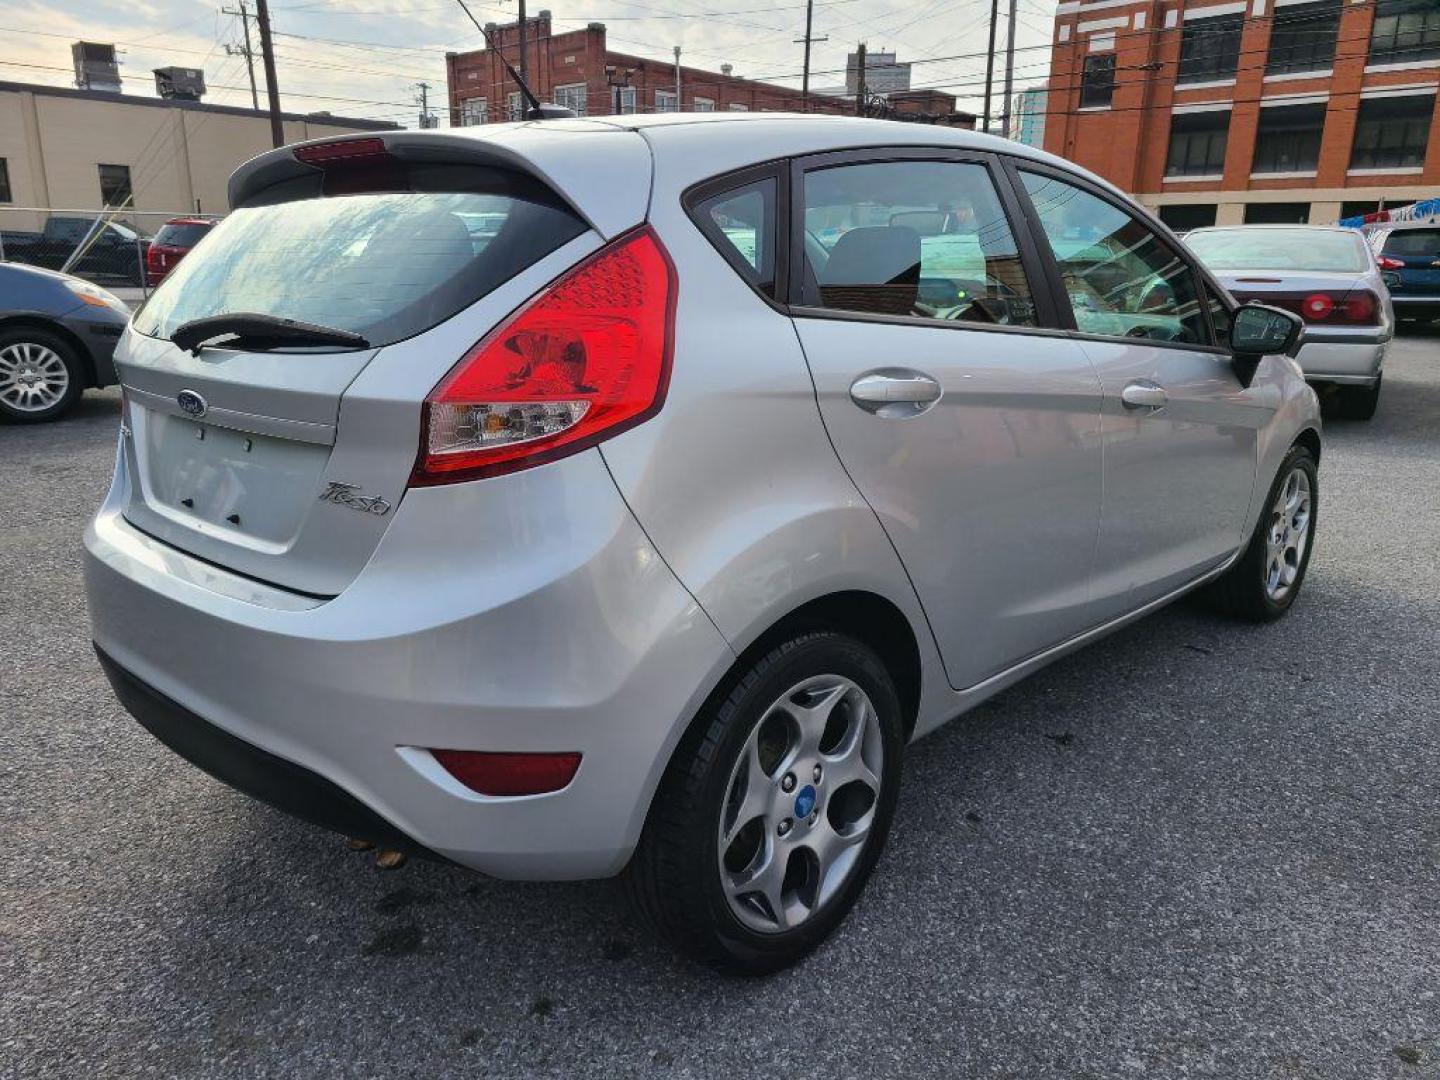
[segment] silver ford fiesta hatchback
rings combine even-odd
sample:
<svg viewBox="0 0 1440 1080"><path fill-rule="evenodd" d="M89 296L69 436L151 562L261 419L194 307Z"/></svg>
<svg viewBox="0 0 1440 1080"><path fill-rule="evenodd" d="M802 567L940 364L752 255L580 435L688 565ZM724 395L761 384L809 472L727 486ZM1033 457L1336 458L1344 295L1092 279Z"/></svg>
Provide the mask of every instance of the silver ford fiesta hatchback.
<svg viewBox="0 0 1440 1080"><path fill-rule="evenodd" d="M1293 314L1235 302L1169 233L1110 186L1052 156L968 132L847 118L764 114L556 119L449 132L397 132L285 147L247 162L229 182L233 212L178 266L133 320L116 352L125 401L115 482L86 535L86 572L95 647L121 701L156 737L216 777L292 813L352 835L511 879L624 877L640 910L683 951L724 969L764 973L798 959L838 926L876 864L894 813L905 745L1046 663L1201 586L1216 605L1251 621L1278 618L1296 599L1313 545L1318 498L1318 404L1293 359L1300 327Z"/></svg>

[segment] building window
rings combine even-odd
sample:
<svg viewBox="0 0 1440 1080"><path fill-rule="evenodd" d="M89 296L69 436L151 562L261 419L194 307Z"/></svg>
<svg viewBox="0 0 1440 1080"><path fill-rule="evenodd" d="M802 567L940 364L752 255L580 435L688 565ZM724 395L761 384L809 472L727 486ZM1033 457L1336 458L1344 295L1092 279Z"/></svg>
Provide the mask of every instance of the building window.
<svg viewBox="0 0 1440 1080"><path fill-rule="evenodd" d="M1244 13L1235 14L1206 18L1193 18L1185 22L1181 40L1181 52L1177 74L1177 84L1233 79L1236 73Z"/></svg>
<svg viewBox="0 0 1440 1080"><path fill-rule="evenodd" d="M0 158L0 202L9 203L13 201L12 193L8 171L8 163L6 158Z"/></svg>
<svg viewBox="0 0 1440 1080"><path fill-rule="evenodd" d="M1261 107L1251 171L1252 175L1271 173L1304 173L1316 171L1327 105L1322 103Z"/></svg>
<svg viewBox="0 0 1440 1080"><path fill-rule="evenodd" d="M633 115L636 111L636 90L632 87L621 86L613 88L612 99L612 111L614 115Z"/></svg>
<svg viewBox="0 0 1440 1080"><path fill-rule="evenodd" d="M1194 229L1212 226L1217 222L1217 204L1169 204L1158 207L1158 215L1161 221L1177 233L1184 233Z"/></svg>
<svg viewBox="0 0 1440 1080"><path fill-rule="evenodd" d="M553 89L553 104L570 109L578 116L585 116L587 111L587 85L582 83L558 86Z"/></svg>
<svg viewBox="0 0 1440 1080"><path fill-rule="evenodd" d="M715 100L701 97L695 97L693 103L693 111L698 112L715 112Z"/></svg>
<svg viewBox="0 0 1440 1080"><path fill-rule="evenodd" d="M1166 169L1166 176L1194 176L1217 175L1223 174L1230 114L1227 109L1201 112L1176 114L1172 116Z"/></svg>
<svg viewBox="0 0 1440 1080"><path fill-rule="evenodd" d="M1108 108L1112 102L1115 84L1115 55L1111 53L1086 56L1084 62L1079 104L1081 108Z"/></svg>
<svg viewBox="0 0 1440 1080"><path fill-rule="evenodd" d="M1414 62L1440 58L1440 7L1431 0L1381 0L1377 5L1370 42L1369 64Z"/></svg>
<svg viewBox="0 0 1440 1080"><path fill-rule="evenodd" d="M1244 224L1308 224L1309 203L1256 203L1247 203L1244 212Z"/></svg>
<svg viewBox="0 0 1440 1080"><path fill-rule="evenodd" d="M467 126L482 125L488 123L488 106L486 97L461 99L460 120L461 126Z"/></svg>
<svg viewBox="0 0 1440 1080"><path fill-rule="evenodd" d="M507 119L511 121L518 121L522 119L524 115L521 97L519 91L506 94L506 107Z"/></svg>
<svg viewBox="0 0 1440 1080"><path fill-rule="evenodd" d="M1411 95L1407 96L1360 100L1350 169L1406 168L1423 166L1436 99L1434 95Z"/></svg>
<svg viewBox="0 0 1440 1080"><path fill-rule="evenodd" d="M117 207L130 204L133 200L133 194L131 183L130 169L128 165L99 164L98 169L101 199L104 207Z"/></svg>
<svg viewBox="0 0 1440 1080"><path fill-rule="evenodd" d="M749 111L749 106L742 103L732 103L728 105L728 111L733 111L742 112Z"/></svg>
<svg viewBox="0 0 1440 1080"><path fill-rule="evenodd" d="M674 91L656 90L654 94L654 111L658 113L668 113L678 111L677 96Z"/></svg>
<svg viewBox="0 0 1440 1080"><path fill-rule="evenodd" d="M1340 14L1340 0L1323 0L1319 3L1299 4L1277 8L1274 16L1265 70L1267 74L1274 74L1322 70L1330 67L1333 61Z"/></svg>

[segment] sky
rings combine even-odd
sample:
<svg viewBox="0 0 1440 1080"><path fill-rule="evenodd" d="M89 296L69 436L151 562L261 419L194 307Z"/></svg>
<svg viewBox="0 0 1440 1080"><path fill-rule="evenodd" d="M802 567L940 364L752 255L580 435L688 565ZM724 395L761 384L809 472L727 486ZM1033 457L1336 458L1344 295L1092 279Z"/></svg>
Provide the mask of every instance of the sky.
<svg viewBox="0 0 1440 1080"><path fill-rule="evenodd" d="M446 123L444 53L479 48L484 41L454 0L273 0L270 4L282 108L296 112L322 111L416 125L419 82L429 82L431 107ZM243 41L240 19L221 10L238 7L233 0L63 0L0 0L0 80L73 86L70 43L79 39L117 44L126 93L154 96L152 68L173 65L203 68L209 88L207 102L248 106L250 97L244 57L226 52ZM799 86L805 9L801 0L529 0L529 14L548 6L556 32L604 21L610 49L667 61L678 43L685 65L717 70L722 62L734 64L735 74ZM845 55L863 40L871 52L894 51L913 63L912 88L937 87L957 95L959 108L980 112L990 0L815 0L813 35L829 37L812 49L812 88L844 84ZM1044 83L1055 0L1018 0L1015 88ZM469 6L482 23L515 21L515 0L471 1ZM263 106L265 92L256 39L256 74ZM997 44L1004 45L1005 25L1003 2ZM997 60L996 99L1004 60Z"/></svg>

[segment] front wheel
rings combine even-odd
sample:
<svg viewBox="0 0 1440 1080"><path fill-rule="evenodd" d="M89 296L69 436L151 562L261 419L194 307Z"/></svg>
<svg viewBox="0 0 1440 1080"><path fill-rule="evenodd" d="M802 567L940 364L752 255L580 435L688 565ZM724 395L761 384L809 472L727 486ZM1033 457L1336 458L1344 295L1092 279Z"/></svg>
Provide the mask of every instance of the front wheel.
<svg viewBox="0 0 1440 1080"><path fill-rule="evenodd" d="M748 974L771 973L800 959L828 936L854 904L883 848L896 802L904 740L899 701L887 671L872 650L852 639L829 631L800 635L775 647L743 673L723 701L700 716L680 744L659 787L639 845L626 874L626 887L639 910L681 951L720 970Z"/></svg>
<svg viewBox="0 0 1440 1080"><path fill-rule="evenodd" d="M1206 595L1217 609L1239 618L1259 622L1276 620L1289 609L1302 587L1312 550L1318 510L1319 484L1315 457L1307 447L1296 445L1287 453L1267 496L1267 501L1248 546L1234 566L1207 588Z"/></svg>
<svg viewBox="0 0 1440 1080"><path fill-rule="evenodd" d="M0 332L0 418L22 423L41 422L55 419L71 407L82 393L82 370L73 348L56 334L29 325Z"/></svg>

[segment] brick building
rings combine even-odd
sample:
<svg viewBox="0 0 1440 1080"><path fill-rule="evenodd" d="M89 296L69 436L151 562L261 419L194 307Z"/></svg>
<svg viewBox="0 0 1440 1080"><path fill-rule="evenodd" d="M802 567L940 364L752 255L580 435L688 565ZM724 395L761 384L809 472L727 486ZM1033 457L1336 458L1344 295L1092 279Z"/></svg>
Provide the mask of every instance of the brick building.
<svg viewBox="0 0 1440 1080"><path fill-rule="evenodd" d="M572 108L581 116L677 111L805 111L804 99L799 89L734 76L728 64L716 72L681 65L676 99L676 65L608 50L604 23L592 23L580 30L552 33L550 12L544 11L526 21L529 85L540 99ZM447 54L447 81L452 125L463 126L519 119L523 111L521 98L496 55L488 50ZM954 96L932 91L909 95L894 104L897 115L907 119L933 119L952 124L974 119L954 110ZM519 23L486 26L493 40L512 65L519 68ZM812 92L807 111L818 113L854 114L854 99Z"/></svg>
<svg viewBox="0 0 1440 1080"><path fill-rule="evenodd" d="M1440 191L1440 124L1432 124L1440 81L1440 2L1424 0L1063 0L1057 9L1044 137L1044 148L1092 169L1133 194L1177 228L1217 222L1332 222L1342 216L1415 201Z"/></svg>

